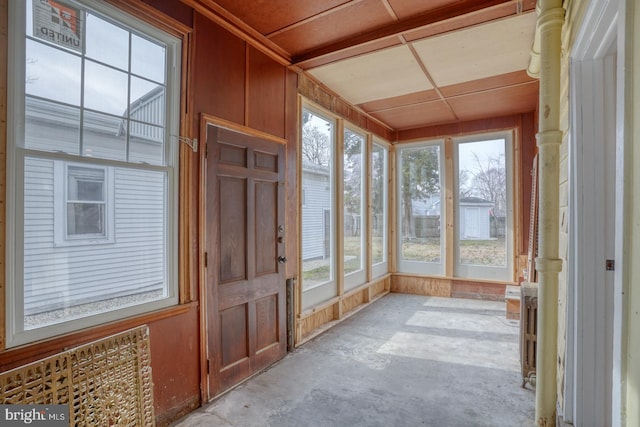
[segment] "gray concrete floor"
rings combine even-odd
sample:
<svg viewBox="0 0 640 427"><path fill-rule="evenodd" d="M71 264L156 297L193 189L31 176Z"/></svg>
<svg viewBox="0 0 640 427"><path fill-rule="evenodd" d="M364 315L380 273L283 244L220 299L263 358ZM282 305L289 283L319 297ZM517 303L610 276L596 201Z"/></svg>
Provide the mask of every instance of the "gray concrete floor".
<svg viewBox="0 0 640 427"><path fill-rule="evenodd" d="M453 426L533 426L535 394L532 390L521 388L518 342L518 322L505 319L505 303L396 294L390 294L302 346L269 369L175 423L174 427L213 426L385 426Z"/></svg>

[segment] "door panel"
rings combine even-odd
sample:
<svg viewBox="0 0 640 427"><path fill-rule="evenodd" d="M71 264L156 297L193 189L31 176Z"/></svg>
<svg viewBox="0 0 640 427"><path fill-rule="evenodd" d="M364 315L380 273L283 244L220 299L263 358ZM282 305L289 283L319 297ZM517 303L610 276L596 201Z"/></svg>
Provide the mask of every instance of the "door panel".
<svg viewBox="0 0 640 427"><path fill-rule="evenodd" d="M286 352L285 283L283 266L278 259L285 256L284 239L284 145L209 124L207 131L206 188L206 250L209 261L206 274L208 357L210 361L209 384L209 396L213 397L283 357Z"/></svg>

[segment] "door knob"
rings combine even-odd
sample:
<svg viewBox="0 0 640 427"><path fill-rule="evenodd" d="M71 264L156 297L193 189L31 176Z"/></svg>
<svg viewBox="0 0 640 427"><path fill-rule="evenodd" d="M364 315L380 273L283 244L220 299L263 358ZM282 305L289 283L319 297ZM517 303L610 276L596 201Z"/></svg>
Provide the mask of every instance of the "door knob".
<svg viewBox="0 0 640 427"><path fill-rule="evenodd" d="M287 262L287 258L284 256L279 256L278 258L278 262L282 264L286 263Z"/></svg>

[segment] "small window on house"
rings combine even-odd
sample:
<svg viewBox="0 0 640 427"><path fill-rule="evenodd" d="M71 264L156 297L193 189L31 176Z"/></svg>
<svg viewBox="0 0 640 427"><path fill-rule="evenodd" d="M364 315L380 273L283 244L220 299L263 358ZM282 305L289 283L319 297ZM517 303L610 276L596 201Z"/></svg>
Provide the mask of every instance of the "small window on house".
<svg viewBox="0 0 640 427"><path fill-rule="evenodd" d="M104 169L87 168L70 166L67 171L66 228L67 238L84 237L106 237L106 208L105 175Z"/></svg>

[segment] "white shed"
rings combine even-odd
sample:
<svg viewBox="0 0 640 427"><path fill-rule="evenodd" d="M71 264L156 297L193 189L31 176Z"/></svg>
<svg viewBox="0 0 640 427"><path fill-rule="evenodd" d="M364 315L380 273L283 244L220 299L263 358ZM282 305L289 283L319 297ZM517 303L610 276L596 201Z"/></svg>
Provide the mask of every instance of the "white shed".
<svg viewBox="0 0 640 427"><path fill-rule="evenodd" d="M460 240L489 240L491 237L491 227L490 218L494 203L477 197L465 197L460 199L459 205L460 207Z"/></svg>

